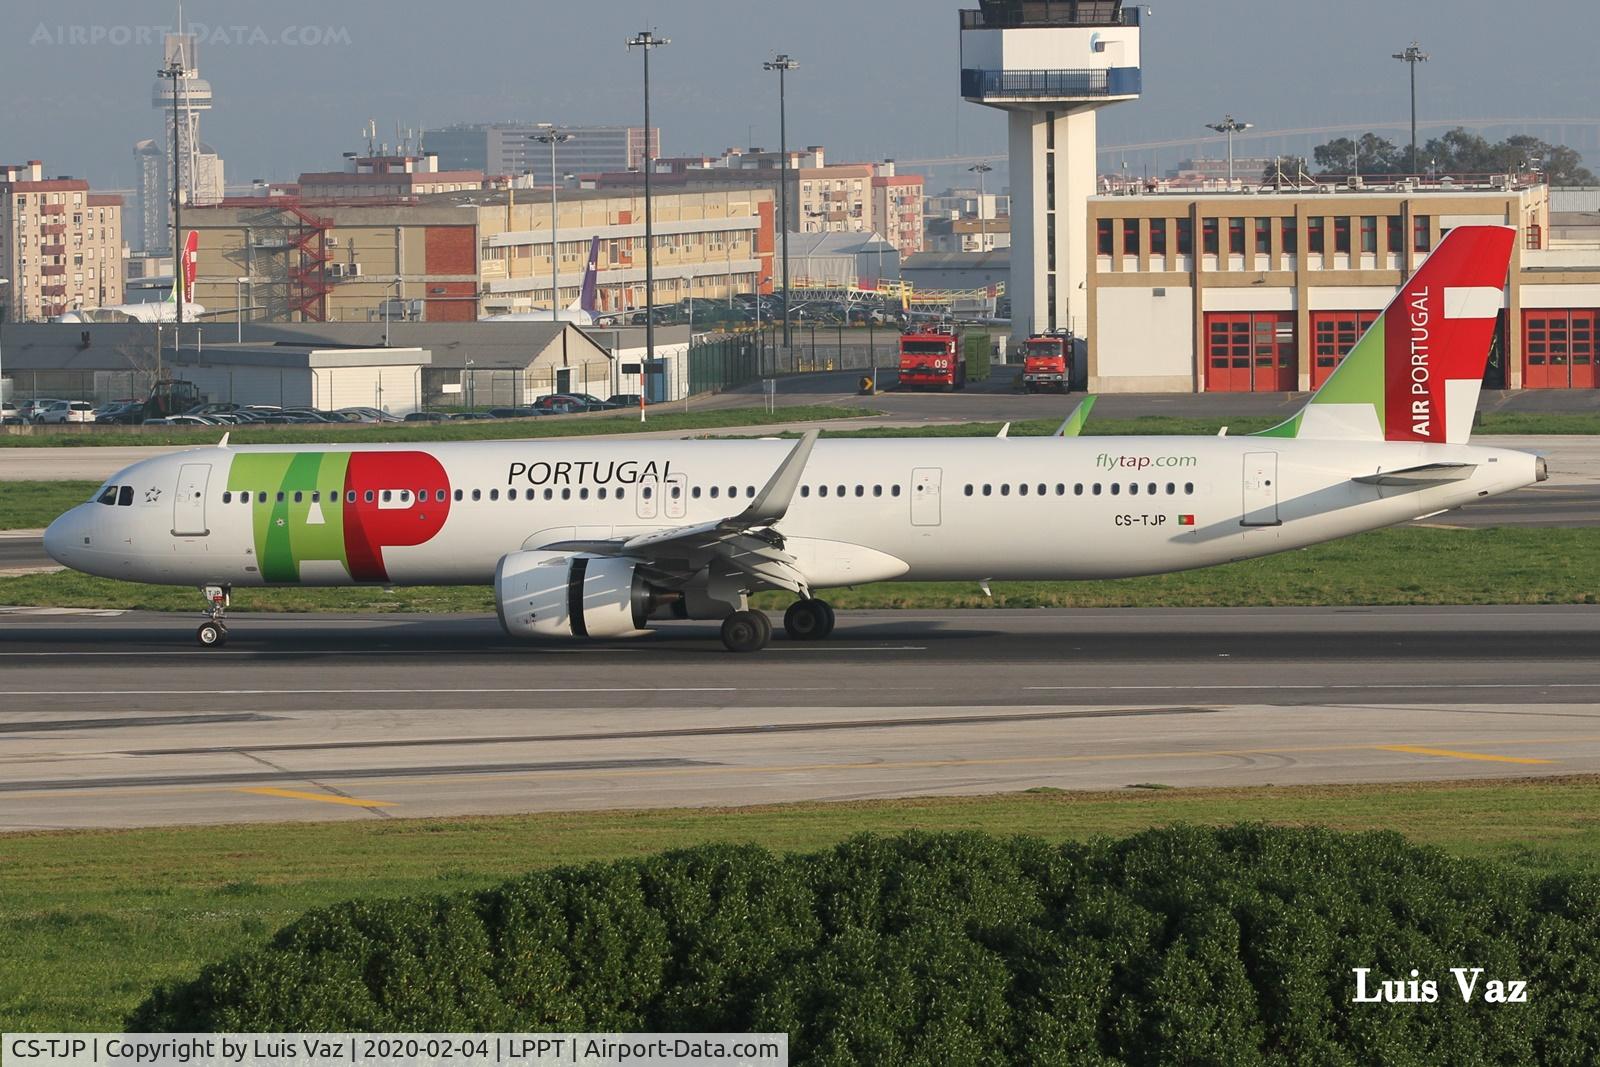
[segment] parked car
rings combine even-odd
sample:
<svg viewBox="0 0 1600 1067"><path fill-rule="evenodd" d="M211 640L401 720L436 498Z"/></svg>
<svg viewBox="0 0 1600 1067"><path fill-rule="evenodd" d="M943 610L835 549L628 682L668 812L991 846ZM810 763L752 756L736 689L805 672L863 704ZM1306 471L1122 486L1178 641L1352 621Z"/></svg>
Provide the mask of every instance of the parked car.
<svg viewBox="0 0 1600 1067"><path fill-rule="evenodd" d="M182 427L215 427L220 425L204 416L188 415L176 415L163 418L151 418L143 420L143 425L160 425Z"/></svg>
<svg viewBox="0 0 1600 1067"><path fill-rule="evenodd" d="M93 423L95 419L94 405L86 401L69 401L61 400L46 408L36 416L35 421L44 424Z"/></svg>
<svg viewBox="0 0 1600 1067"><path fill-rule="evenodd" d="M540 397L535 400L532 406L538 413L546 415L555 414L567 414L587 410L584 406L574 398L563 394L549 394Z"/></svg>
<svg viewBox="0 0 1600 1067"><path fill-rule="evenodd" d="M492 417L499 419L532 417L540 414L536 409L529 407L504 407L491 409L489 413Z"/></svg>
<svg viewBox="0 0 1600 1067"><path fill-rule="evenodd" d="M448 416L443 413L434 411L416 411L406 414L402 421L407 422L440 422L447 421Z"/></svg>
<svg viewBox="0 0 1600 1067"><path fill-rule="evenodd" d="M135 400L126 400L109 403L95 410L95 423L100 424L130 425L142 423L144 417L144 402Z"/></svg>
<svg viewBox="0 0 1600 1067"><path fill-rule="evenodd" d="M401 417L374 407L358 407L340 408L338 413L344 415L348 419L365 423L397 423L402 421Z"/></svg>
<svg viewBox="0 0 1600 1067"><path fill-rule="evenodd" d="M466 411L452 414L450 419L457 421L491 420L497 417L490 412L484 411Z"/></svg>
<svg viewBox="0 0 1600 1067"><path fill-rule="evenodd" d="M606 403L613 408L640 407L642 402L645 406L650 403L647 398L641 398L641 394L632 394L618 393L610 395Z"/></svg>
<svg viewBox="0 0 1600 1067"><path fill-rule="evenodd" d="M38 416L46 409L62 401L58 398L35 398L23 402L17 411L20 417L30 422L38 422Z"/></svg>

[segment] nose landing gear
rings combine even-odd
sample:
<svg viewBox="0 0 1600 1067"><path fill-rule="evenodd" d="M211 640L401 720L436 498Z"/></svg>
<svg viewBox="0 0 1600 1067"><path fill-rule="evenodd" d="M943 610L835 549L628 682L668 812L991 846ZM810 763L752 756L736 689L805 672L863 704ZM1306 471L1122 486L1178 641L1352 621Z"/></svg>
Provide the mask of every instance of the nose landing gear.
<svg viewBox="0 0 1600 1067"><path fill-rule="evenodd" d="M204 648L213 648L220 647L226 643L227 631L225 620L226 610L230 602L231 586L206 586L202 591L210 607L206 613L207 621L200 625L196 633L198 643Z"/></svg>
<svg viewBox="0 0 1600 1067"><path fill-rule="evenodd" d="M813 598L795 601L785 612L783 625L790 638L796 640L820 640L829 636L834 629L835 619L834 609L824 600Z"/></svg>

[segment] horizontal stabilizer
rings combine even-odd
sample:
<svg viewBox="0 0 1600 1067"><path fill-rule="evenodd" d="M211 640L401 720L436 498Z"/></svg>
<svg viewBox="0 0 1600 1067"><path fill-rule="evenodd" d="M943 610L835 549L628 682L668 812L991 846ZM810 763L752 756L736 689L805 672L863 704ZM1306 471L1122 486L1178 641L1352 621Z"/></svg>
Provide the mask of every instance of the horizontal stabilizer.
<svg viewBox="0 0 1600 1067"><path fill-rule="evenodd" d="M1477 464L1465 463L1433 463L1356 477L1351 480L1363 484L1391 487L1399 487L1420 489L1467 480L1471 477L1477 468Z"/></svg>

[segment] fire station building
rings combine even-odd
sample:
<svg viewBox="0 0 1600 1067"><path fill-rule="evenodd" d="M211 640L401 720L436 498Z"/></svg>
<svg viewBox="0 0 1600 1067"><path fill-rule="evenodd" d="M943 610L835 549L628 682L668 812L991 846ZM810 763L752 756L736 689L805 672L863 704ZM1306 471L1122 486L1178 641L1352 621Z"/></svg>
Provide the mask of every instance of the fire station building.
<svg viewBox="0 0 1600 1067"><path fill-rule="evenodd" d="M1103 392L1308 390L1320 385L1446 231L1461 224L1515 225L1519 232L1486 385L1501 388L1596 388L1596 330L1600 319L1600 245L1551 239L1549 188L1506 175L1475 183L1404 180L1382 187L1351 179L1343 184L1208 192L1130 191L1092 197L1089 202L1089 268L1085 293L1070 312L1087 341L1088 388Z"/></svg>

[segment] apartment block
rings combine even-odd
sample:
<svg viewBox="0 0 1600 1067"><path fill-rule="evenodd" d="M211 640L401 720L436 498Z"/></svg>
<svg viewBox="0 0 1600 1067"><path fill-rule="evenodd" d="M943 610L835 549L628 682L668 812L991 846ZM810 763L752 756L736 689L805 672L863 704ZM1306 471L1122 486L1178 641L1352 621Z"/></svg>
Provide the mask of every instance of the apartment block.
<svg viewBox="0 0 1600 1067"><path fill-rule="evenodd" d="M45 178L40 160L17 165L0 165L0 276L10 279L10 285L0 286L0 300L7 321L42 321L72 310L118 304L123 301L122 199L118 196L92 193L87 181L65 177Z"/></svg>

